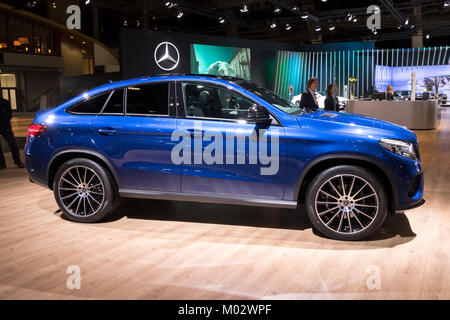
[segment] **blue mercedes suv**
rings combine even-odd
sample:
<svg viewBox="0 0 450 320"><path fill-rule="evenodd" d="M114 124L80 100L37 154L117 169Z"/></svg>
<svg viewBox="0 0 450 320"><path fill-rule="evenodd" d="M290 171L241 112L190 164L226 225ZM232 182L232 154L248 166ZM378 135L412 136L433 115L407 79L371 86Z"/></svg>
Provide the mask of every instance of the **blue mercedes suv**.
<svg viewBox="0 0 450 320"><path fill-rule="evenodd" d="M303 109L270 91L250 82L238 78L196 75L168 75L153 77L146 77L109 83L86 92L55 108L39 113L29 127L25 153L26 165L31 181L52 189L57 203L66 218L80 222L95 222L105 217L114 207L119 197L145 198L288 208L304 207L313 226L325 236L342 240L359 240L374 234L390 214L422 205L424 182L416 135L411 131L390 123L358 115Z"/></svg>

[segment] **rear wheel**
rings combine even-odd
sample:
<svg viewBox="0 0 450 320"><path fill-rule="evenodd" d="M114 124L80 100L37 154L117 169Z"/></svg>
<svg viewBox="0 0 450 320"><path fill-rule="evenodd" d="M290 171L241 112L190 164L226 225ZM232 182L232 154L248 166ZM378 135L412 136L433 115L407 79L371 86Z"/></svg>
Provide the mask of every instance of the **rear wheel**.
<svg viewBox="0 0 450 320"><path fill-rule="evenodd" d="M68 161L61 165L56 174L53 187L55 199L63 214L68 219L79 222L95 222L100 220L106 216L114 208L117 196L115 183L108 170L104 168L96 162L89 159L77 158Z"/></svg>
<svg viewBox="0 0 450 320"><path fill-rule="evenodd" d="M387 199L385 191L382 185L374 175L369 171L363 168L354 166L336 166L322 172L315 177L309 187L306 194L306 207L308 215L314 227L328 237L340 240L360 240L368 237L376 232L381 226L385 220L387 215Z"/></svg>

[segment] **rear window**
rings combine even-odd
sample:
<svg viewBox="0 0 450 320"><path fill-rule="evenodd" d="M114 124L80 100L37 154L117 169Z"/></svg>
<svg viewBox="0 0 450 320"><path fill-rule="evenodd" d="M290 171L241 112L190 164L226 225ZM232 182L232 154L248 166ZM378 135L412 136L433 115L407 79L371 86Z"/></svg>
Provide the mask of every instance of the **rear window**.
<svg viewBox="0 0 450 320"><path fill-rule="evenodd" d="M68 111L72 113L83 114L99 114L102 109L109 96L110 92L107 92L100 94L89 98L78 103L71 107Z"/></svg>
<svg viewBox="0 0 450 320"><path fill-rule="evenodd" d="M168 115L169 86L167 82L163 83L158 83L129 87L127 88L127 114L150 115Z"/></svg>

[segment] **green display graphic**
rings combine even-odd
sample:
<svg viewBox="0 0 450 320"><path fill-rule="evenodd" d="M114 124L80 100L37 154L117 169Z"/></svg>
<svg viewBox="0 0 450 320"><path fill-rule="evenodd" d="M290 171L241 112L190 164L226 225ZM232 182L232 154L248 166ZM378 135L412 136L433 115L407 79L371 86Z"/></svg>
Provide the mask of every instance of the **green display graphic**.
<svg viewBox="0 0 450 320"><path fill-rule="evenodd" d="M250 63L251 61L250 48L241 48L221 46L196 44L191 44L191 74L202 74L221 75L237 77L242 79L251 80Z"/></svg>

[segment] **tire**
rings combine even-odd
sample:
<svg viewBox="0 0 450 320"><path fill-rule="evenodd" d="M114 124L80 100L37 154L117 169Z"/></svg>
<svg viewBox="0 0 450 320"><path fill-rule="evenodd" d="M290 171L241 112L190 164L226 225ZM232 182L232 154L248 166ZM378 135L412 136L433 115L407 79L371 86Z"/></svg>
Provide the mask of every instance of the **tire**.
<svg viewBox="0 0 450 320"><path fill-rule="evenodd" d="M58 169L53 183L54 197L64 217L72 221L88 223L96 222L102 219L115 208L117 197L117 188L114 180L108 170L96 162L89 159L79 158L75 158L63 163Z"/></svg>
<svg viewBox="0 0 450 320"><path fill-rule="evenodd" d="M327 169L320 173L313 179L306 192L305 205L308 216L314 228L327 237L339 240L362 240L374 234L383 224L387 215L387 197L383 186L375 175L364 168L355 166L343 165Z"/></svg>

